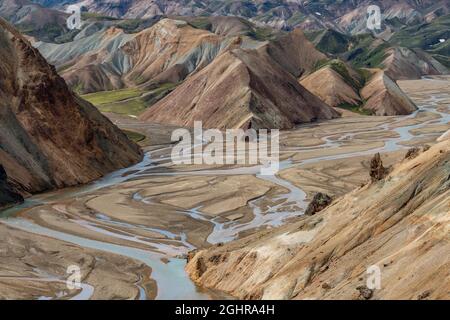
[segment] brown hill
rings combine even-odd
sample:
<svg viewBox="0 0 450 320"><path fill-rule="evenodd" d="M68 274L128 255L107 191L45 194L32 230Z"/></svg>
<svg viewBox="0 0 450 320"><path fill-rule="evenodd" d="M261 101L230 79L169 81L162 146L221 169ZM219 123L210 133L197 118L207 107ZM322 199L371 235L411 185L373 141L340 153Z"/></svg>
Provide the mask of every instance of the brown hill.
<svg viewBox="0 0 450 320"><path fill-rule="evenodd" d="M414 49L414 50L403 47L393 47L386 50L385 54L386 58L383 60L382 64L387 75L394 80L407 79L419 79L425 75L439 75L448 73L448 69L430 55L424 51L419 49Z"/></svg>
<svg viewBox="0 0 450 320"><path fill-rule="evenodd" d="M333 107L337 107L343 104L354 105L358 105L362 103L361 98L359 95L358 89L347 83L341 75L329 66L327 66L318 70L300 81L301 84L312 93L319 97L324 102Z"/></svg>
<svg viewBox="0 0 450 320"><path fill-rule="evenodd" d="M317 62L327 58L324 54L317 50L299 29L276 37L270 41L259 41L249 36L255 32L255 26L245 20L231 17L211 17L206 20L208 26L204 29L192 27L186 21L174 19L163 19L151 27L134 34L128 34L118 27L99 26L95 23L86 27L73 41L60 44L37 42L35 45L49 62L56 65L61 74L70 86L76 88L81 93L118 89L133 86L150 87L163 83L177 83L184 80L187 76L200 70L210 63L218 55L231 46L251 49L266 46L268 52L273 59L296 77L309 73ZM188 21L201 18L184 19Z"/></svg>
<svg viewBox="0 0 450 320"><path fill-rule="evenodd" d="M339 114L302 87L294 77L273 60L264 47L254 50L235 49L224 52L205 68L188 79L167 96L151 107L140 116L141 120L174 124L184 126L192 126L194 121L202 121L204 127L217 128L291 128L297 124L313 121L319 119L331 119Z"/></svg>
<svg viewBox="0 0 450 320"><path fill-rule="evenodd" d="M201 69L216 57L233 40L215 34L209 31L195 28L180 20L163 19L153 26L135 34L127 34L121 29L114 27L104 27L99 30L82 34L71 42L62 44L56 44L39 42L35 45L48 60L56 65L69 85L82 93L119 89L132 86L151 87L158 84L170 82L175 83L184 80L186 76Z"/></svg>
<svg viewBox="0 0 450 320"><path fill-rule="evenodd" d="M63 80L35 49L20 34L4 21L0 19L0 162L6 171L8 177L21 191L30 193L88 182L118 168L124 167L138 161L142 155L138 146L128 140L124 134L90 104L71 93Z"/></svg>
<svg viewBox="0 0 450 320"><path fill-rule="evenodd" d="M380 70L376 70L370 78L360 93L361 97L366 100L366 101L362 109L369 110L375 114L381 116L404 115L414 112L417 108L409 98L398 86L392 79L388 77L384 71Z"/></svg>
<svg viewBox="0 0 450 320"><path fill-rule="evenodd" d="M136 34L126 34L120 29L113 27L82 34L72 42L61 44L36 43L37 48L52 62L56 62L69 85L82 92L110 90L126 87L137 87L146 91L167 83L180 84L170 94L152 106L140 118L145 120L180 125L192 125L194 120L202 120L205 126L225 128L254 126L272 128L292 128L295 124L321 119L329 119L339 115L298 84L295 77L310 72L315 64L327 57L315 49L299 29L271 41L258 41L248 36L232 35L220 35L204 29L195 28L182 20L163 19L151 27ZM214 19L210 20L225 28L224 24L231 21L223 17L221 25ZM228 32L215 30L219 34Z"/></svg>
<svg viewBox="0 0 450 320"><path fill-rule="evenodd" d="M22 202L23 201L23 197L18 193L8 180L7 174L2 165L0 165L0 208L10 205Z"/></svg>
<svg viewBox="0 0 450 320"><path fill-rule="evenodd" d="M296 29L287 34L279 37L270 42L267 46L267 51L271 57L293 75L298 78L310 73L319 62L328 59L327 56L315 48L314 44L308 40L300 29Z"/></svg>
<svg viewBox="0 0 450 320"><path fill-rule="evenodd" d="M186 268L191 277L201 286L222 290L239 298L290 299L448 299L450 264L448 253L450 249L449 227L450 169L450 140L446 140L414 158L398 164L386 178L368 184L338 199L330 206L317 214L279 228L260 232L237 241L197 252L190 260ZM381 271L381 289L370 289L366 286L367 268L377 266Z"/></svg>
<svg viewBox="0 0 450 320"><path fill-rule="evenodd" d="M417 109L415 105L390 77L382 70L376 69L366 70L369 74L368 78L364 83L359 75L352 69L338 60L332 60L331 63L302 79L300 83L307 89L332 107L350 107L356 110L369 112L371 114L383 116L402 115L410 114Z"/></svg>

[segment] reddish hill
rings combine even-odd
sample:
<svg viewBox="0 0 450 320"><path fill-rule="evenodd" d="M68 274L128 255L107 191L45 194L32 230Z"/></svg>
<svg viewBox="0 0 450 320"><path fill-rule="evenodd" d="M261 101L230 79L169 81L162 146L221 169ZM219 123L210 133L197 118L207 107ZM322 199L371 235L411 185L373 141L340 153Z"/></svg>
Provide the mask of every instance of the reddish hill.
<svg viewBox="0 0 450 320"><path fill-rule="evenodd" d="M256 50L233 49L223 53L201 71L190 77L174 91L144 112L140 117L144 121L167 123L185 126L192 126L194 121L202 121L204 127L217 128L278 128L282 129L291 128L297 124L314 121L318 119L331 119L340 115L301 86L295 77L286 71L270 57L264 46Z"/></svg>
<svg viewBox="0 0 450 320"><path fill-rule="evenodd" d="M138 146L128 140L126 136L106 118L99 113L96 108L72 93L67 87L65 82L28 41L3 20L0 19L0 116L0 164L5 168L8 178L22 193L27 192L31 193L88 182L98 178L110 171L133 164L141 158L142 154Z"/></svg>

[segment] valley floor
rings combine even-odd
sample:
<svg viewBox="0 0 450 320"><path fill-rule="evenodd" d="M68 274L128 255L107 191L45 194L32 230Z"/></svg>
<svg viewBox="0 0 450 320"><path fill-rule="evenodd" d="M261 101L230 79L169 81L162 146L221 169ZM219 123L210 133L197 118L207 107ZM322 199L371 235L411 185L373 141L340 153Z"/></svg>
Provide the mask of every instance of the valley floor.
<svg viewBox="0 0 450 320"><path fill-rule="evenodd" d="M0 213L0 298L61 299L208 299L228 296L224 294L197 288L184 271L185 259L189 251L236 239L264 228L271 228L301 219L301 215L309 201L316 192L323 192L338 198L369 180L369 159L379 151L386 166L403 158L407 149L413 146L433 145L438 136L450 128L450 78L441 77L433 80L400 81L400 85L419 106L419 110L411 116L383 117L348 115L343 118L302 126L298 129L280 132L281 171L274 177L260 176L258 167L220 166L176 166L170 162L170 133L175 128L145 123L124 115L108 114L111 120L123 129L138 132L148 137L142 143L147 153L142 162L132 167L115 172L89 185L38 195L27 199L23 205ZM69 265L80 265L83 287L77 290L67 290L65 284L66 270Z"/></svg>

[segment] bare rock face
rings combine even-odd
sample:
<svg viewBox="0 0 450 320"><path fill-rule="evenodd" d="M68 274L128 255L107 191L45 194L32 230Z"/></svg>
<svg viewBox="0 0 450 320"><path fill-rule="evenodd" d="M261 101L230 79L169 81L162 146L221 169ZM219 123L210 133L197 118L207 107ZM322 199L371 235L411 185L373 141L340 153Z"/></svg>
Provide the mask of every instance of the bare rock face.
<svg viewBox="0 0 450 320"><path fill-rule="evenodd" d="M391 78L396 80L405 79L419 79L424 75L435 75L446 74L448 73L448 69L436 60L429 54L419 49L410 49L402 47L393 47L395 48L390 48L385 52L386 57L382 63L385 68L386 74Z"/></svg>
<svg viewBox="0 0 450 320"><path fill-rule="evenodd" d="M332 201L332 198L326 194L320 192L315 194L312 200L309 204L305 211L305 215L313 215L321 211L327 207Z"/></svg>
<svg viewBox="0 0 450 320"><path fill-rule="evenodd" d="M383 70L376 70L360 93L361 96L366 102L362 108L369 111L376 115L382 116L405 115L410 114L418 109L411 100L399 87Z"/></svg>
<svg viewBox="0 0 450 320"><path fill-rule="evenodd" d="M319 97L324 102L333 107L338 107L343 104L354 105L358 105L362 103L361 98L359 95L358 88L353 87L348 83L334 70L330 67L324 67L309 75L300 81L301 84L312 93Z"/></svg>
<svg viewBox="0 0 450 320"><path fill-rule="evenodd" d="M371 159L370 166L370 175L372 182L378 181L384 179L389 172L389 169L385 168L383 165L380 154L378 153L374 155L375 156Z"/></svg>
<svg viewBox="0 0 450 320"><path fill-rule="evenodd" d="M270 42L267 46L267 51L272 58L286 70L297 78L301 77L312 72L318 62L329 59L328 57L317 49L312 42L307 39L302 30L298 29L294 29L293 31Z"/></svg>
<svg viewBox="0 0 450 320"><path fill-rule="evenodd" d="M142 153L137 145L127 139L125 134L99 113L97 109L71 92L64 81L29 42L7 23L0 18L0 162L9 176L23 192L33 193L50 189L86 183L102 176L106 173L133 164L141 159Z"/></svg>
<svg viewBox="0 0 450 320"><path fill-rule="evenodd" d="M220 55L206 67L199 72L191 76L167 96L140 115L140 119L145 121L171 124L192 127L195 121L202 121L204 127L221 129L230 128L272 128L283 129L292 128L298 124L310 122L322 119L330 119L340 116L337 112L301 86L295 77L276 63L263 47L256 50L230 49Z"/></svg>
<svg viewBox="0 0 450 320"><path fill-rule="evenodd" d="M312 216L305 217L281 227L263 231L225 244L221 247L213 247L198 251L187 265L186 270L198 285L224 291L238 298L277 299L447 299L449 290L449 264L448 253L450 249L449 235L450 161L450 140L446 140L421 153L417 157L403 161L395 165L386 182L368 184L336 199L332 205ZM381 288L367 288L368 267L377 266L381 272ZM377 155L375 163L381 164Z"/></svg>
<svg viewBox="0 0 450 320"><path fill-rule="evenodd" d="M420 152L420 148L416 147L412 147L414 148L410 148L405 155L405 159L412 159L418 156Z"/></svg>
<svg viewBox="0 0 450 320"><path fill-rule="evenodd" d="M13 187L9 184L7 180L7 176L3 166L0 165L0 208L4 207L7 205L12 204L19 203L23 201L23 197L13 189Z"/></svg>
<svg viewBox="0 0 450 320"><path fill-rule="evenodd" d="M339 114L299 84L297 77L312 70L317 62L327 57L318 51L299 29L271 41L257 41L247 36L229 35L228 31L215 29L217 33L193 27L182 20L162 19L153 26L135 34L127 34L117 27L106 28L92 34L83 34L72 42L60 44L36 43L37 48L52 62L58 63L62 75L69 85L84 93L122 88L129 86L147 90L166 84L176 87L155 104L151 103L141 117L145 121L186 126L192 126L194 121L202 121L205 128L291 128L298 124L337 117Z"/></svg>

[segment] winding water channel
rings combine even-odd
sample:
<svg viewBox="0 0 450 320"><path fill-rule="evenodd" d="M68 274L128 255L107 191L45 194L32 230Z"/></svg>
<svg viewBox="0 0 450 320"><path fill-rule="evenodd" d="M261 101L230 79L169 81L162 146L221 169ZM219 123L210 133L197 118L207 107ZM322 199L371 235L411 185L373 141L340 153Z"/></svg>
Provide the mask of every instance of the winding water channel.
<svg viewBox="0 0 450 320"><path fill-rule="evenodd" d="M212 223L213 229L206 240L212 244L233 240L242 232L264 226L279 226L287 219L299 215L299 211L286 211L281 208L285 203L293 203L302 211L307 204L305 191L279 176L259 176L260 166L210 169L187 171L157 171L167 158L155 158L155 154L170 150L171 146L166 145L148 152L140 163L128 168L116 171L93 183L75 188L33 196L20 205L0 213L0 223L28 232L43 235L78 245L82 247L94 249L124 256L143 262L152 269L151 277L157 282L157 299L211 299L209 294L198 289L190 280L184 270L185 260L178 258L170 258L167 264L162 261L162 257L175 257L196 248L187 239L185 234L115 220L104 214L96 214L96 222L89 221L74 217L71 221L82 227L101 234L135 243L149 248L145 249L94 240L43 227L27 219L15 216L19 211L59 200L76 198L104 188L114 186L132 179L142 179L153 176L190 176L205 175L209 176L230 175L253 175L289 190L286 194L277 195L275 199L277 204L264 210L260 204L263 199L259 198L250 201L249 205L253 212L252 220L242 223L235 221L223 222L219 219L203 214L201 206L187 210L179 210L179 214L186 215L193 219ZM317 146L289 148L280 152L297 153L307 151L342 147L346 140L353 138L355 135L372 131L390 131L395 133L394 137L384 139L384 145L369 150L318 156L295 162L290 158L281 162L280 170L322 161L374 154L376 152L390 152L407 148L403 143L424 137L428 134L414 135L411 130L419 129L432 125L449 125L450 114L438 111L436 107L444 101L449 101L450 95L443 93L433 95L414 113L408 116L390 117L382 117L387 120L379 125L367 130L354 130L350 127L346 132L332 134L322 138L323 144ZM144 230L164 236L167 241L157 242L150 238L114 228L125 227L129 230ZM414 124L399 126L400 122L416 119L423 112L435 114L435 118ZM84 283L79 293L72 299L89 299L96 288ZM152 201L151 197L142 197L138 192L133 195L133 201L141 201L148 204ZM38 281L49 281L62 282L60 278L49 276L41 276ZM146 299L145 291L139 287L139 299ZM54 206L59 211L65 208ZM26 282L27 277L18 279ZM102 228L107 223L108 229Z"/></svg>

